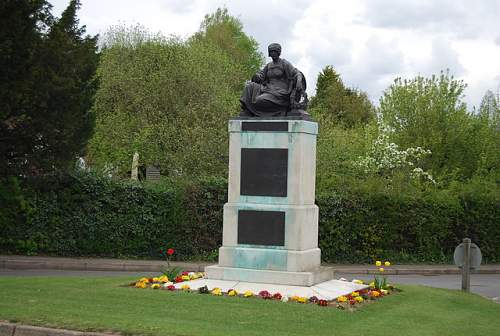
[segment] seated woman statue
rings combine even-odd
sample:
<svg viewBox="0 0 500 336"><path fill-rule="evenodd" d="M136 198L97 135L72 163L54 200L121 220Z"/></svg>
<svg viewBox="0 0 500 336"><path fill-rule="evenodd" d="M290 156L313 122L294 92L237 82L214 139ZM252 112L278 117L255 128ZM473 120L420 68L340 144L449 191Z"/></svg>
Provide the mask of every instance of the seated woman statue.
<svg viewBox="0 0 500 336"><path fill-rule="evenodd" d="M240 99L242 110L239 116L260 117L293 116L309 116L305 111L307 107L306 81L302 73L294 67L291 63L284 59L280 58L281 52L281 45L274 43L268 46L269 56L273 59L264 68L253 76L252 81L247 82Z"/></svg>

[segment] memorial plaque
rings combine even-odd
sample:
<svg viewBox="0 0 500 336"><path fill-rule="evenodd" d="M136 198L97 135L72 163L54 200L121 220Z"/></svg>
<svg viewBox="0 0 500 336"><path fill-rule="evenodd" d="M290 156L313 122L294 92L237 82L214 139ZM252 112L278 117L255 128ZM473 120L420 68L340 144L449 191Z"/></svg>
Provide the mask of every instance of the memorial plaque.
<svg viewBox="0 0 500 336"><path fill-rule="evenodd" d="M288 149L269 149L241 148L241 167L240 194L250 196L262 196L283 197L287 196L288 153Z"/></svg>
<svg viewBox="0 0 500 336"><path fill-rule="evenodd" d="M285 234L285 212L276 211L238 210L238 244L264 245L277 246L284 246Z"/></svg>
<svg viewBox="0 0 500 336"><path fill-rule="evenodd" d="M242 122L242 131L260 131L287 132L288 130L288 122Z"/></svg>

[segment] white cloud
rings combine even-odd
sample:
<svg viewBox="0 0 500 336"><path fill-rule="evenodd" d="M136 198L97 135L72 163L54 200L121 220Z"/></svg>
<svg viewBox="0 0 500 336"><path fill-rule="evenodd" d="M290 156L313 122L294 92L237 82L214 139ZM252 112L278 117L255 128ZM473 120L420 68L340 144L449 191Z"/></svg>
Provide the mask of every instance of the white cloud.
<svg viewBox="0 0 500 336"><path fill-rule="evenodd" d="M467 83L466 98L469 105L479 105L482 96L487 89L496 90L499 83L500 65L500 38L497 27L500 14L500 0L484 0L473 3L467 0L353 0L349 1L307 0L282 1L278 0L231 1L223 0L120 0L83 0L79 13L80 23L87 25L87 31L92 34L103 33L108 27L119 23L132 24L139 23L154 32L160 31L164 34L186 37L197 31L205 14L215 11L218 7L227 6L230 13L242 21L246 33L252 36L259 42L261 51L267 56L266 48L269 43L277 42L283 45L283 56L304 72L308 81L308 92L313 95L318 72L328 64L338 70L346 84L367 91L372 100L376 101L384 89L390 85L395 77L411 78L419 74L428 75L449 68L450 72ZM55 13L59 15L70 0L54 0Z"/></svg>
<svg viewBox="0 0 500 336"><path fill-rule="evenodd" d="M458 77L464 76L465 69L459 59L459 55L453 47L451 41L442 37L438 37L432 40L431 45L432 45L429 57L426 61L426 65L422 67L422 74L427 75L436 74L444 70L449 70L451 74L453 74Z"/></svg>

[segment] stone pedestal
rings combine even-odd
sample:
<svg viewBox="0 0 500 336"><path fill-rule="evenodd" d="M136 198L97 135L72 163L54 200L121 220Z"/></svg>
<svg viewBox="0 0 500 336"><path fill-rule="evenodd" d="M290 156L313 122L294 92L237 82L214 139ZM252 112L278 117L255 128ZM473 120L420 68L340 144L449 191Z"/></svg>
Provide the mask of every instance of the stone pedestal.
<svg viewBox="0 0 500 336"><path fill-rule="evenodd" d="M316 140L318 128L317 123L298 119L234 119L229 122L230 137L228 202L224 206L223 231L223 245L219 250L219 264L206 268L207 278L213 279L306 286L310 286L333 278L333 270L320 267L321 252L318 246L318 207L314 204L315 194Z"/></svg>

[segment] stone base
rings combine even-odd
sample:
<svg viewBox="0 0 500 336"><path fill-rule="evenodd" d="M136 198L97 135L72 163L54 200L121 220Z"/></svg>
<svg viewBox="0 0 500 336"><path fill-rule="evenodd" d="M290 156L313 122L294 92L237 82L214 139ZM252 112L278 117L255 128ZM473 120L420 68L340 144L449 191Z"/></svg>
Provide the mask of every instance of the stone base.
<svg viewBox="0 0 500 336"><path fill-rule="evenodd" d="M254 269L293 272L306 272L319 269L321 261L321 249L315 248L302 251L286 250L288 249L247 247L237 246L223 246L219 248L219 266L240 269Z"/></svg>
<svg viewBox="0 0 500 336"><path fill-rule="evenodd" d="M220 280L225 280L257 283L278 284L283 285L304 286L308 287L333 279L334 275L334 271L333 268L327 267L320 267L315 270L307 272L296 272L278 271L238 268L224 267L216 265L205 267L206 277L207 279Z"/></svg>

